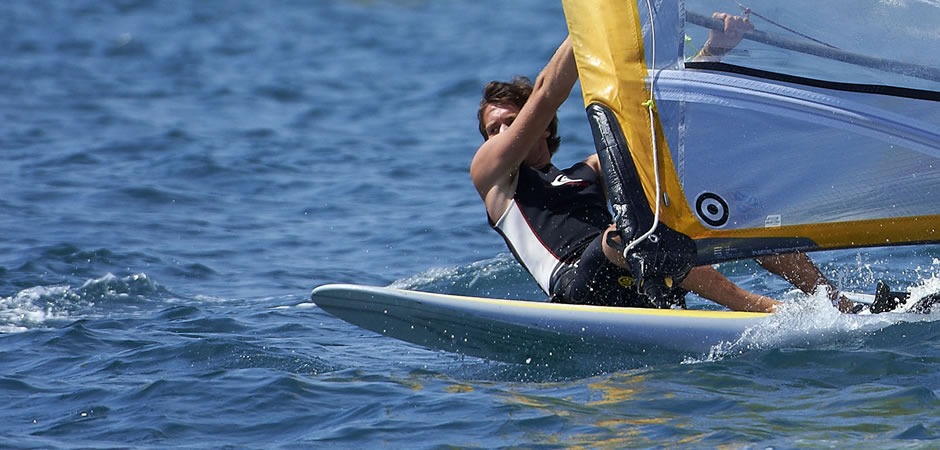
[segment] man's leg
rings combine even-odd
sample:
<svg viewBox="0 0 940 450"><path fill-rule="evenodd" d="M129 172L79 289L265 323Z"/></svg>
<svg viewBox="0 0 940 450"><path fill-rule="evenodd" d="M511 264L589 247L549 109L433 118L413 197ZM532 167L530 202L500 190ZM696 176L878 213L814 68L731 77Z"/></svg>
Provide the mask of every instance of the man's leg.
<svg viewBox="0 0 940 450"><path fill-rule="evenodd" d="M792 253L758 258L754 259L766 270L782 277L791 284L805 293L813 294L820 285L826 287L831 300L836 301L838 298L838 307L840 311L845 312L850 311L854 305L851 301L839 295L839 291L819 269L805 253Z"/></svg>
<svg viewBox="0 0 940 450"><path fill-rule="evenodd" d="M679 286L710 300L736 311L767 312L774 312L779 302L768 297L747 291L733 283L717 270L710 266L699 266L693 268Z"/></svg>
<svg viewBox="0 0 940 450"><path fill-rule="evenodd" d="M679 285L683 289L694 292L703 297L736 311L773 312L779 302L768 297L747 291L733 283L711 266L699 266L691 269ZM621 267L627 267L627 263L621 253L624 245L621 237L613 224L605 233L603 244L603 250L606 257L615 264Z"/></svg>
<svg viewBox="0 0 940 450"><path fill-rule="evenodd" d="M792 253L758 258L754 259L766 270L782 277L791 284L807 294L813 294L819 286L825 286L834 294L837 290L805 253Z"/></svg>
<svg viewBox="0 0 940 450"><path fill-rule="evenodd" d="M622 252L625 245L617 229L616 225L610 225L604 232L602 240L602 250L607 259L616 265L623 268L629 268L628 264L624 257Z"/></svg>

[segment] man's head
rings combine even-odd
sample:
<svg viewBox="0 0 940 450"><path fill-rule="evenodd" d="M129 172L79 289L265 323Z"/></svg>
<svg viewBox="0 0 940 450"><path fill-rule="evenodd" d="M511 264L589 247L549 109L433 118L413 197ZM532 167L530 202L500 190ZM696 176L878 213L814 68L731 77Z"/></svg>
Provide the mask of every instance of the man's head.
<svg viewBox="0 0 940 450"><path fill-rule="evenodd" d="M531 81L525 77L519 76L508 82L492 81L484 87L483 94L478 111L478 118L479 130L485 141L489 138L484 121L484 113L487 105L513 105L521 109L531 95L533 88ZM550 134L546 139L550 153L554 154L558 149L560 144L560 138L557 131L558 125L557 114L552 120L547 130Z"/></svg>

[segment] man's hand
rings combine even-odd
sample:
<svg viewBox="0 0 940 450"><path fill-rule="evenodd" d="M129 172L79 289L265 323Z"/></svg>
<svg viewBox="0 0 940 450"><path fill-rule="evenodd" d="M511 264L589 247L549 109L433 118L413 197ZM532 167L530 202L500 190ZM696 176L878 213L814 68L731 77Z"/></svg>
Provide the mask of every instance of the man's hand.
<svg viewBox="0 0 940 450"><path fill-rule="evenodd" d="M724 31L710 30L708 39L702 49L701 56L722 56L740 43L745 33L754 30L754 27L747 16L736 16L725 13L715 12L712 18L724 22Z"/></svg>

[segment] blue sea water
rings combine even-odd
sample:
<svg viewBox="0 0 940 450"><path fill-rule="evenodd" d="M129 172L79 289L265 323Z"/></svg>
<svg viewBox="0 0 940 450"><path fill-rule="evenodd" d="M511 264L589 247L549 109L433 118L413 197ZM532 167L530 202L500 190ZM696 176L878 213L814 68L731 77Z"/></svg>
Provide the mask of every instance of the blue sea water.
<svg viewBox="0 0 940 450"><path fill-rule="evenodd" d="M743 262L721 268L744 287L791 299L793 307L771 326L706 355L658 355L654 363L611 368L514 366L432 352L370 333L334 318L308 301L311 288L326 283L358 283L497 297L539 299L538 289L508 255L500 238L490 230L466 171L479 139L474 116L481 85L519 74L534 76L566 33L560 4L538 1L320 0L316 1L13 0L0 17L0 153L0 448L572 448L702 447L759 448L935 447L940 437L940 326L936 317L845 317L831 314L814 299L791 295L784 283ZM849 289L869 291L880 277L901 285L940 286L940 251L935 246L823 253L813 256L833 279ZM593 146L576 93L561 111L564 164L584 157Z"/></svg>

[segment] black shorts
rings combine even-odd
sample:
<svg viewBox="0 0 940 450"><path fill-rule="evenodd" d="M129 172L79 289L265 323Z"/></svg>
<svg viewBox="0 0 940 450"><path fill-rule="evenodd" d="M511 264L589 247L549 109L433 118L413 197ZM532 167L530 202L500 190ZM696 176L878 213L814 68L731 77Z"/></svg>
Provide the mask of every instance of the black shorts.
<svg viewBox="0 0 940 450"><path fill-rule="evenodd" d="M656 308L657 306L647 298L639 294L635 286L635 279L628 269L617 266L604 255L602 244L604 237L603 232L589 244L578 261L559 267L553 276L551 286L551 302L626 307L635 307ZM671 307L685 308L685 295L689 292L678 287L669 291L661 304Z"/></svg>

